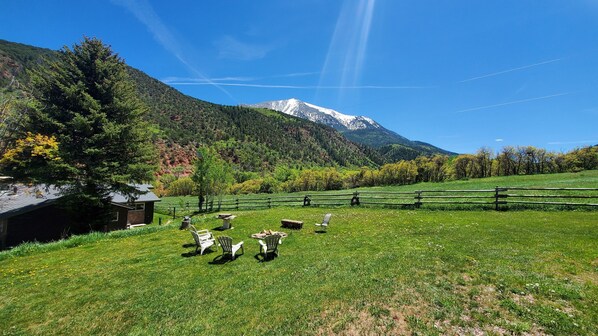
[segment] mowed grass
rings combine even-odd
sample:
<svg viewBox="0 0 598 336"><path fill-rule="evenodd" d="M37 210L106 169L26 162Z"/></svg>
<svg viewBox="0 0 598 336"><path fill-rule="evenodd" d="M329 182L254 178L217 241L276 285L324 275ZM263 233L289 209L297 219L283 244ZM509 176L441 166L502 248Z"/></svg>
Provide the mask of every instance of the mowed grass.
<svg viewBox="0 0 598 336"><path fill-rule="evenodd" d="M177 230L176 224L147 234L88 242L76 247L25 254L0 260L0 334L5 335L113 335L224 335L431 334L514 334L593 335L598 319L598 221L595 212L487 211L442 211L339 208L276 208L268 210L235 212L234 229L215 234L225 234L245 243L245 254L232 261L221 263L220 250L201 256L194 254L191 233ZM264 229L281 230L290 233L280 247L280 257L259 263L257 241L248 236ZM315 225L327 211L333 214L328 233L314 233ZM222 223L211 215L196 219L197 228L215 229ZM303 220L305 224L302 230L280 229L280 218Z"/></svg>

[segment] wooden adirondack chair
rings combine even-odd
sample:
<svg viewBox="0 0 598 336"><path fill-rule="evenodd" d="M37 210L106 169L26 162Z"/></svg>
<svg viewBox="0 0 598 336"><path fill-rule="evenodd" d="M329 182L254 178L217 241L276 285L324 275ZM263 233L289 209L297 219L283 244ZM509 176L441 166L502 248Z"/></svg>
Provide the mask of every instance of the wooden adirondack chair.
<svg viewBox="0 0 598 336"><path fill-rule="evenodd" d="M222 247L223 251L223 256L226 254L230 254L233 260L234 258L235 260L235 255L238 250L241 249L244 255L243 240L239 243L235 244L232 243L232 238L227 236L220 236L219 238L218 236L219 245Z"/></svg>
<svg viewBox="0 0 598 336"><path fill-rule="evenodd" d="M265 237L264 240L259 240L258 243L259 243L261 247L261 251L264 256L264 258L267 258L269 253L271 254L273 253L277 255L278 256L279 255L278 246L279 245L281 240L281 236L276 234L274 235L270 235Z"/></svg>
<svg viewBox="0 0 598 336"><path fill-rule="evenodd" d="M327 231L327 228L329 224L330 219L332 215L332 214L329 213L325 215L322 223L316 223L315 225L319 227L320 229L320 231Z"/></svg>
<svg viewBox="0 0 598 336"><path fill-rule="evenodd" d="M204 234L200 234L196 231L190 231L195 241L196 245L196 249L195 253L197 253L199 249L200 251L200 255L202 255L204 251L208 248L209 248L215 244L215 241L212 236L211 233ZM201 230L204 231L208 231L206 230Z"/></svg>

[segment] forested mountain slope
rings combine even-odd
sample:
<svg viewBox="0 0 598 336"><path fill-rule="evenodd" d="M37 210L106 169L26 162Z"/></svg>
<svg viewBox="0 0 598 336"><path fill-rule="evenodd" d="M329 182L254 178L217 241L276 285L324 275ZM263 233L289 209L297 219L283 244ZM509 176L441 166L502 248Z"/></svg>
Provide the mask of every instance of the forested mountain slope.
<svg viewBox="0 0 598 336"><path fill-rule="evenodd" d="M382 158L376 151L348 140L332 128L273 111L242 107L217 105L188 96L134 68L129 68L130 76L136 83L140 96L149 108L148 120L160 130L156 145L161 151L162 170L166 170L173 166L190 163L198 145L208 145L216 147L223 157L243 170L258 171L267 170L278 164L361 166L382 163ZM50 57L54 52L49 50L0 40L0 82L5 89L15 76L21 83L26 85L28 80L26 70L40 63L42 56Z"/></svg>

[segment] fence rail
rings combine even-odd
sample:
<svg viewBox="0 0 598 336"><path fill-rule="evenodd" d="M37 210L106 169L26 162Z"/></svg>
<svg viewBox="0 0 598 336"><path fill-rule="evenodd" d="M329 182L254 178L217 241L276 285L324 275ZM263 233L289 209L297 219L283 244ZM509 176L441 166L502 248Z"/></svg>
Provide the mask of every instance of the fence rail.
<svg viewBox="0 0 598 336"><path fill-rule="evenodd" d="M286 196L248 197L228 198L208 203L207 211L245 210L269 208L280 206L369 206L400 207L408 207L419 208L428 206L435 207L466 206L485 209L506 210L510 207L519 208L530 208L540 206L574 208L578 207L589 208L598 208L598 188L535 188L513 187L496 187L492 189L466 190L421 190L406 192L367 191L350 193L316 193ZM179 217L194 212L199 212L197 207L193 208L188 202L186 207L177 209L173 207L167 208L156 207L156 211L176 217L178 212Z"/></svg>

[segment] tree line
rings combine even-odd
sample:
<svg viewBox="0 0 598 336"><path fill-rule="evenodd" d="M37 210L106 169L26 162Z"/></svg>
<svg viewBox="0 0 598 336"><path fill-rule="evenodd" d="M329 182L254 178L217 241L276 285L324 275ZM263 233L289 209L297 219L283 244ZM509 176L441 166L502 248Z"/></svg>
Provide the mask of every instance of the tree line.
<svg viewBox="0 0 598 336"><path fill-rule="evenodd" d="M213 166L216 171L226 171L229 173L214 176L225 176L227 180L220 184L218 193L213 193L211 197L224 193L239 194L336 190L368 186L404 185L422 182L437 182L498 176L545 174L569 172L598 169L598 146L583 147L564 153L552 152L532 146L506 146L496 153L488 148L481 148L474 154L463 154L451 157L446 155L420 156L413 160L404 160L375 167L348 168L342 167L296 167L281 165L276 167L269 173L235 172L226 161L220 160ZM195 193L195 184L190 177L177 177L167 174L157 180L158 191L163 195L187 195Z"/></svg>

